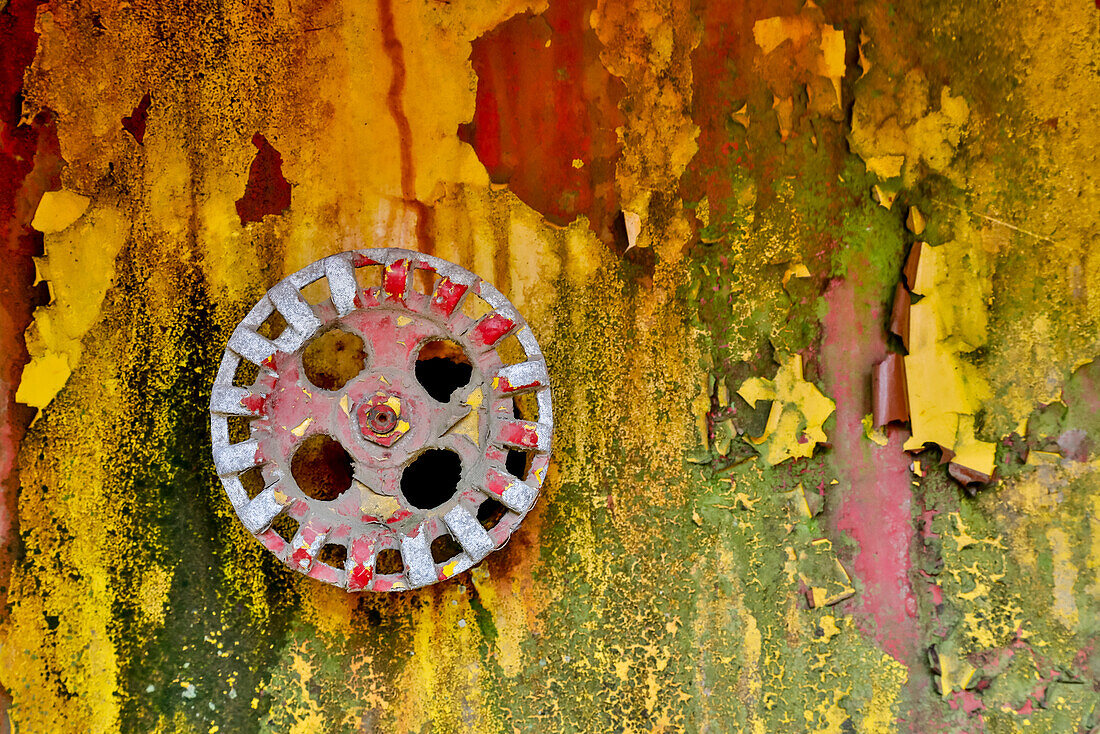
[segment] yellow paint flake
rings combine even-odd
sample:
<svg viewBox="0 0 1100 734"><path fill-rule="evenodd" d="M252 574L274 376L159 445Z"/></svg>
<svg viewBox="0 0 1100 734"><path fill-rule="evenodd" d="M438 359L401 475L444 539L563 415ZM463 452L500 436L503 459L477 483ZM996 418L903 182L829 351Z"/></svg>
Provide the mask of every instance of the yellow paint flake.
<svg viewBox="0 0 1100 734"><path fill-rule="evenodd" d="M759 400L772 400L767 426L761 436L747 438L755 445L766 445L762 455L768 463L774 465L793 457L810 457L817 444L827 440L822 425L835 409L835 404L821 393L817 387L804 379L801 355L793 354L782 363L774 380L751 378L744 382L737 393L754 408Z"/></svg>
<svg viewBox="0 0 1100 734"><path fill-rule="evenodd" d="M642 217L638 212L623 210L624 221L627 237L627 250L639 245L638 238L642 231Z"/></svg>
<svg viewBox="0 0 1100 734"><path fill-rule="evenodd" d="M995 466L996 443L977 440L975 436L975 419L973 415L960 415L956 437L956 442L953 448L955 452L952 462L980 472L988 476L992 476Z"/></svg>
<svg viewBox="0 0 1100 734"><path fill-rule="evenodd" d="M290 429L290 433L298 437L302 437L309 426L313 422L313 418L307 418L294 428Z"/></svg>
<svg viewBox="0 0 1100 734"><path fill-rule="evenodd" d="M755 22L753 28L753 39L765 57L785 43L791 43L790 54L798 65L827 82L832 92L831 98L823 105L824 109L839 109L841 102L841 82L844 75L846 47L843 30L826 24L821 10L812 2L807 2L798 15L780 16L762 19ZM812 99L815 91L811 85L807 89Z"/></svg>
<svg viewBox="0 0 1100 734"><path fill-rule="evenodd" d="M82 216L90 204L90 198L68 190L46 191L42 196L31 223L32 228L44 233L52 233L59 232L67 228Z"/></svg>
<svg viewBox="0 0 1100 734"><path fill-rule="evenodd" d="M66 384L71 374L68 356L64 353L46 351L37 359L31 361L25 368L16 395L16 401L34 407L41 408L46 406Z"/></svg>
<svg viewBox="0 0 1100 734"><path fill-rule="evenodd" d="M412 319L406 316L397 316L397 326L402 327L406 326L412 323Z"/></svg>
<svg viewBox="0 0 1100 734"><path fill-rule="evenodd" d="M837 603L853 595L854 591L849 575L836 556L831 541L824 537L811 542L808 547L801 550L797 553L798 576L810 591L810 604L812 608L819 608Z"/></svg>
<svg viewBox="0 0 1100 734"><path fill-rule="evenodd" d="M379 494L357 480L360 496L360 510L365 515L370 515L381 518L388 518L401 509L400 501L395 497Z"/></svg>
<svg viewBox="0 0 1100 734"><path fill-rule="evenodd" d="M827 643L834 637L839 634L841 630L837 625L834 616L829 614L820 616L819 623L822 634L817 641L820 643Z"/></svg>
<svg viewBox="0 0 1100 734"><path fill-rule="evenodd" d="M875 174L882 179L887 179L894 178L900 175L905 162L905 155L888 155L868 158L865 162L868 171Z"/></svg>
<svg viewBox="0 0 1100 734"><path fill-rule="evenodd" d="M866 33L861 30L858 45L858 58L861 70L860 78L866 75L871 68L872 63L866 55L865 50L870 41L870 37Z"/></svg>
<svg viewBox="0 0 1100 734"><path fill-rule="evenodd" d="M967 659L959 655L950 644L944 644L943 649L937 650L937 657L940 669L940 679L941 695L943 699L949 698L953 693L967 689L975 682L974 677L977 672Z"/></svg>
<svg viewBox="0 0 1100 734"><path fill-rule="evenodd" d="M875 427L873 421L873 416L870 414L866 414L861 421L864 431L865 437L880 446L884 446L888 445L888 438L883 427Z"/></svg>
<svg viewBox="0 0 1100 734"><path fill-rule="evenodd" d="M953 178L955 174L951 165L970 115L969 104L960 96L952 96L948 87L940 89L938 109L932 110L927 80L920 69L911 70L899 86L880 68L858 81L849 142L852 150L863 159L869 170L883 180L901 177L905 188L915 184L922 164L932 171Z"/></svg>
<svg viewBox="0 0 1100 734"><path fill-rule="evenodd" d="M1031 466L1042 466L1059 465L1063 458L1059 453L1035 450L1029 450L1027 456L1026 465Z"/></svg>
<svg viewBox="0 0 1100 734"><path fill-rule="evenodd" d="M782 282L785 287L792 278L810 278L811 274L807 266L803 262L790 263L783 274Z"/></svg>
<svg viewBox="0 0 1100 734"><path fill-rule="evenodd" d="M472 441L474 446L481 446L481 407L485 400L485 396L480 386L466 398L465 405L470 407L470 411L449 430L449 434L464 436Z"/></svg>
<svg viewBox="0 0 1100 734"><path fill-rule="evenodd" d="M912 434L905 444L905 450L916 450L931 442L956 453L953 462L991 476L995 465L995 444L976 438L974 416L990 393L987 383L976 367L962 356L986 344L988 325L986 300L990 287L981 253L967 244L967 233L961 232L964 238L936 247L923 245L912 291L924 297L910 308L910 352L905 359Z"/></svg>
<svg viewBox="0 0 1100 734"><path fill-rule="evenodd" d="M718 383L717 388L716 395L719 407L724 408L729 407L729 391L724 379Z"/></svg>
<svg viewBox="0 0 1100 734"><path fill-rule="evenodd" d="M813 516L813 512L806 498L805 490L800 482L794 489L780 494L783 499L782 504L786 514L786 520L783 524L788 534L792 532L799 523Z"/></svg>
<svg viewBox="0 0 1100 734"><path fill-rule="evenodd" d="M889 186L881 184L877 184L872 187L872 194L873 198L878 204L887 209L891 209L900 192L898 186Z"/></svg>
<svg viewBox="0 0 1100 734"><path fill-rule="evenodd" d="M101 307L115 274L115 259L129 232L129 223L113 208L96 208L90 210L75 223L69 222L61 229L50 228L44 238L45 256L35 260L40 279L48 281L54 302L35 310L33 323L26 333L27 345L31 360L25 369L16 397L17 401L39 408L47 406L67 382L72 368L79 363L84 352L82 342L85 335L99 320Z"/></svg>
<svg viewBox="0 0 1100 734"><path fill-rule="evenodd" d="M915 205L909 208L906 223L907 229L916 235L922 235L926 226L926 221L923 215Z"/></svg>

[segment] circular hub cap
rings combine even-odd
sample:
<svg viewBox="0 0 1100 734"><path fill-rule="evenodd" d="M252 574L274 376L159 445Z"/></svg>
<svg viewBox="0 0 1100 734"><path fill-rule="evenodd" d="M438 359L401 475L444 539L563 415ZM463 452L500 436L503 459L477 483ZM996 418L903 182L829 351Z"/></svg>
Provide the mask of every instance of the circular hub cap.
<svg viewBox="0 0 1100 734"><path fill-rule="evenodd" d="M213 386L210 405L214 463L228 497L245 527L284 562L307 575L348 589L386 591L422 586L459 574L504 544L534 503L548 468L553 424L549 382L541 351L529 328L501 293L465 269L434 257L396 248L341 253L316 262L276 284L232 332Z"/></svg>

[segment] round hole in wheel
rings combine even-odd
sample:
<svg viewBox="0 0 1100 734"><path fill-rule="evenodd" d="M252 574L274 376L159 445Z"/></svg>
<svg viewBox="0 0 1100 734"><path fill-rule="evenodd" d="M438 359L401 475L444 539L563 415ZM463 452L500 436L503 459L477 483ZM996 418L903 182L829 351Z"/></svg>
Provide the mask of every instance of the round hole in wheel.
<svg viewBox="0 0 1100 734"><path fill-rule="evenodd" d="M270 552L299 573L353 591L400 591L437 583L462 573L507 542L536 502L549 468L553 422L549 374L533 331L503 294L468 270L435 257L392 247L341 253L316 261L273 286L232 330L215 377L210 400L212 453L216 472L243 526Z"/></svg>
<svg viewBox="0 0 1100 734"><path fill-rule="evenodd" d="M404 470L401 477L401 491L410 505L419 509L433 509L449 501L457 489L462 469L461 458L453 451L445 449L430 449L417 456Z"/></svg>
<svg viewBox="0 0 1100 734"><path fill-rule="evenodd" d="M363 371L366 365L366 356L363 339L356 334L337 328L333 328L323 333L312 341L302 352L302 365L306 378L316 387L330 391L338 390Z"/></svg>
<svg viewBox="0 0 1100 734"><path fill-rule="evenodd" d="M326 435L321 434L309 437L297 448L290 463L291 474L297 485L307 497L322 501L331 501L338 497L351 486L353 470L351 457L339 442Z"/></svg>
<svg viewBox="0 0 1100 734"><path fill-rule="evenodd" d="M472 365L461 345L452 340L433 340L424 344L419 351L415 367L415 374L418 381L432 398L440 402L449 402L455 390L469 384L472 372Z"/></svg>

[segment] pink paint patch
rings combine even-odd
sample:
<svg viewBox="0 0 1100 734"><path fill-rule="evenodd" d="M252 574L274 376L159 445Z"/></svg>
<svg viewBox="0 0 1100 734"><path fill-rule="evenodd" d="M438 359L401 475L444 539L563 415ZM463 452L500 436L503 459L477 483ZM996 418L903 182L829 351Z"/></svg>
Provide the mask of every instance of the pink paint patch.
<svg viewBox="0 0 1100 734"><path fill-rule="evenodd" d="M859 291L857 275L853 280L833 281L825 295L829 307L821 356L827 393L836 401L836 433L833 442L836 465L847 492L838 495L839 505L835 518L836 528L850 535L859 545L853 569L862 586L862 593L854 601L858 618L884 650L915 673L922 669L916 600L909 577L911 567L910 548L916 534L911 522L911 490L908 457L902 449L902 436L894 430L886 447L879 447L863 437L862 417L871 410L869 377L874 364L886 357L885 334L880 306Z"/></svg>

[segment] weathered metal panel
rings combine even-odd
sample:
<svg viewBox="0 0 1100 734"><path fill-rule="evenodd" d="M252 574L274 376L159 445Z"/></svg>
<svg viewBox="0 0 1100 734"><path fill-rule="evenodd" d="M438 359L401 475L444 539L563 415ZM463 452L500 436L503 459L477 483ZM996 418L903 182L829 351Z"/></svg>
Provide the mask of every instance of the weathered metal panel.
<svg viewBox="0 0 1100 734"><path fill-rule="evenodd" d="M8 1L0 13L0 300L1 472L0 705L19 731L472 731L1090 731L1097 726L1100 372L1097 146L1100 48L1094 2L1025 3L555 2L122 3ZM265 526L286 504L276 483L251 499L210 461L212 430L222 472L246 466L227 414L210 423L211 385L236 366L223 347L259 364L317 328L298 301L263 294L312 262L301 283L326 275L339 314L356 308L345 270L323 259L368 242L423 252L466 267L491 288L443 271L430 306L445 318L483 303L476 339L508 338L505 296L530 325L513 336L546 360L510 367L494 396L553 380L554 462L536 456L529 469L546 487L512 542L470 568L487 543L461 514L447 522L463 543L446 582L395 594L346 593L317 579L368 589L394 558L414 562L417 585L438 579L429 545L351 543L344 569L313 561L331 528L308 526L290 542L311 578L278 563L287 541ZM352 263L400 300L419 276L392 261ZM503 510L526 513L535 490L499 474ZM276 305L292 326L272 342L256 332ZM215 405L259 413L263 405L221 392ZM550 419L549 400L535 399L540 421Z"/></svg>

